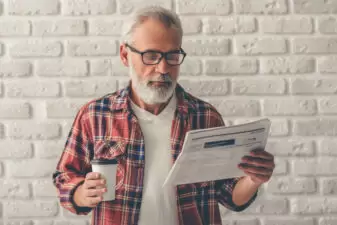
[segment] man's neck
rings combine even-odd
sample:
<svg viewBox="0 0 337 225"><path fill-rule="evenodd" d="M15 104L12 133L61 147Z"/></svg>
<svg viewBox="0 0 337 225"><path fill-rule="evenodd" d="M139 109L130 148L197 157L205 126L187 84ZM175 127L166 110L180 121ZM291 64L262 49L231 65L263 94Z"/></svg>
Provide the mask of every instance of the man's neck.
<svg viewBox="0 0 337 225"><path fill-rule="evenodd" d="M143 101L135 92L135 91L132 90L131 93L131 98L132 102L138 106L139 107L155 115L156 115L160 114L163 110L168 104L170 102L171 98L166 102L164 103L152 104L148 104Z"/></svg>

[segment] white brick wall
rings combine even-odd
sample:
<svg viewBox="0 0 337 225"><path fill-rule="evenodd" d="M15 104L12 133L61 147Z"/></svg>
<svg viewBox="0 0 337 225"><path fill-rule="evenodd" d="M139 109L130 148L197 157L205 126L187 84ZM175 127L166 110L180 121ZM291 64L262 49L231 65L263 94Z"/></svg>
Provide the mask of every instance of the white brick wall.
<svg viewBox="0 0 337 225"><path fill-rule="evenodd" d="M337 92L337 0L130 0L0 0L0 219L0 225L89 225L89 217L74 216L60 207L51 178L75 115L80 106L89 100L114 91L126 84L128 70L122 66L118 54L121 30L124 26L124 18L141 6L156 4L176 11L181 17L185 33L183 48L189 54L181 68L181 84L194 94L213 103L222 114L227 124L237 124L267 116L273 121L267 149L275 155L276 167L273 177L268 184L264 185L258 198L249 209L238 214L221 208L224 225L337 225L337 171L336 167L337 159L337 100L335 96Z"/></svg>

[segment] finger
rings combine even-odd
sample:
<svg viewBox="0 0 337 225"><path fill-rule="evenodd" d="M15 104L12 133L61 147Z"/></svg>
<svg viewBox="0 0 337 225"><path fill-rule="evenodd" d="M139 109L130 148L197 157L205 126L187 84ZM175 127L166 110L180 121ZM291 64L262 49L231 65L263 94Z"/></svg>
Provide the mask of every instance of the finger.
<svg viewBox="0 0 337 225"><path fill-rule="evenodd" d="M250 153L251 156L253 156L269 160L273 160L274 158L274 156L268 152L267 152L263 150L262 151L260 150L252 150Z"/></svg>
<svg viewBox="0 0 337 225"><path fill-rule="evenodd" d="M250 176L253 180L256 179L254 180L259 180L261 182L265 182L269 180L270 178L270 176L260 175L252 173L245 171L244 171L246 175Z"/></svg>
<svg viewBox="0 0 337 225"><path fill-rule="evenodd" d="M96 172L91 172L86 175L86 180L92 180L99 179L101 177L100 173Z"/></svg>
<svg viewBox="0 0 337 225"><path fill-rule="evenodd" d="M84 184L84 186L86 189L90 189L100 187L102 186L105 187L105 181L104 179L100 179L98 180L86 180Z"/></svg>
<svg viewBox="0 0 337 225"><path fill-rule="evenodd" d="M103 199L103 197L87 197L86 200L89 206L92 207L96 207L98 203L100 203Z"/></svg>
<svg viewBox="0 0 337 225"><path fill-rule="evenodd" d="M241 169L248 172L261 175L271 175L273 171L273 170L267 168L261 167L249 166L251 165L241 163L241 164L238 165L240 169Z"/></svg>
<svg viewBox="0 0 337 225"><path fill-rule="evenodd" d="M272 160L268 160L260 158L250 156L246 156L242 158L242 162L246 164L249 164L256 167L263 167L271 169L274 169L275 165L273 161Z"/></svg>
<svg viewBox="0 0 337 225"><path fill-rule="evenodd" d="M103 194L107 191L106 188L103 188L99 189L87 189L87 192L85 193L86 197L99 197L103 196Z"/></svg>

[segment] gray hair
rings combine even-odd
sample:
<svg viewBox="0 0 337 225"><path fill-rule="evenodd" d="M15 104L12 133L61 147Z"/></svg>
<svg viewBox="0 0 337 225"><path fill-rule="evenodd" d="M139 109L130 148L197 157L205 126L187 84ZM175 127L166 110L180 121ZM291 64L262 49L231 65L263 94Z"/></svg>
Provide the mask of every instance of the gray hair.
<svg viewBox="0 0 337 225"><path fill-rule="evenodd" d="M163 23L166 27L175 29L178 33L181 39L182 39L183 33L181 22L177 14L169 10L159 6L149 6L139 10L134 13L124 27L123 37L123 41L126 42L132 42L132 35L135 28L136 28L148 19L151 18L151 19L155 19Z"/></svg>

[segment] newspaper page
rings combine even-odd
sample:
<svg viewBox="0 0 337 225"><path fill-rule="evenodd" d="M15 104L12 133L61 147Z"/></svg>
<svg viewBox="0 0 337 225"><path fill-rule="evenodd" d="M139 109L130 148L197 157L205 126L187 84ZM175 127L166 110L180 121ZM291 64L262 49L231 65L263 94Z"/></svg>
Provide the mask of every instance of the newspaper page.
<svg viewBox="0 0 337 225"><path fill-rule="evenodd" d="M246 175L236 166L240 163L243 156L248 155L251 150L258 148L264 148L266 144L270 128L270 123L269 119L261 119L254 122L227 127L218 127L214 128L189 131L186 135L182 151L171 169L163 187L168 186L172 186L181 184L194 183L231 178Z"/></svg>

